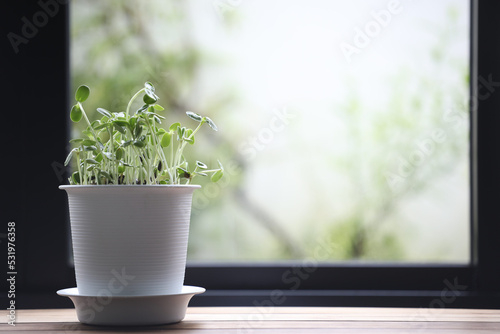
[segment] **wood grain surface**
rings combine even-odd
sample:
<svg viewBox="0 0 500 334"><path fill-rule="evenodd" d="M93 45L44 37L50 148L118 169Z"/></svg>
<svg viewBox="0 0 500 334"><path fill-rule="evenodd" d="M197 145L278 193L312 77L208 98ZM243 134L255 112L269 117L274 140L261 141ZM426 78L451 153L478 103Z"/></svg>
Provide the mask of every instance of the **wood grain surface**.
<svg viewBox="0 0 500 334"><path fill-rule="evenodd" d="M193 333L271 333L275 334L284 333L434 333L500 333L500 310L464 309L370 308L300 307L194 307L188 309L185 319L177 324L158 326L119 327L90 326L79 323L74 309L22 310L17 310L15 326L7 325L4 320L0 328L0 332L13 333L27 333L31 332L46 333L128 333L132 332L143 333L153 332L180 333L186 334ZM7 319L7 311L3 310L1 314L3 319Z"/></svg>

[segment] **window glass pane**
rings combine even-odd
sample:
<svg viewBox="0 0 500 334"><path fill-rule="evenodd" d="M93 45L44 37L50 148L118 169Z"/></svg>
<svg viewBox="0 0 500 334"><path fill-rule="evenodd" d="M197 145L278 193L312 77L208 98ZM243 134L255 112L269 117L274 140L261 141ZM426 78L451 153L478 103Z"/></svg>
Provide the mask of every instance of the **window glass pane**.
<svg viewBox="0 0 500 334"><path fill-rule="evenodd" d="M192 261L270 261L312 258L327 261L341 260L467 263L469 259L469 124L468 117L469 53L469 2L464 0L416 1L245 0L181 1L92 1L74 0L71 4L71 65L73 86L89 84L93 97L86 102L91 115L97 106L113 111L124 110L129 99L146 80L153 82L166 112L167 123L178 121L189 123L183 112L190 110L209 116L216 122L220 130L216 133L207 131L199 135L188 159L198 159L214 166L219 158L226 167L225 177L216 184L199 179L203 187L194 197L189 256Z"/></svg>

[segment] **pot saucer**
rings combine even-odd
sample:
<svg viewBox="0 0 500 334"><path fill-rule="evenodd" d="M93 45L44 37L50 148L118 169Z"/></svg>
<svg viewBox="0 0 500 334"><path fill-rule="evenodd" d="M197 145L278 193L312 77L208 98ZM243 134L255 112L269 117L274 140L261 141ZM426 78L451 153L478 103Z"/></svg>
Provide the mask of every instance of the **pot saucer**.
<svg viewBox="0 0 500 334"><path fill-rule="evenodd" d="M115 325L119 326L132 325L159 325L179 322L184 318L189 301L195 295L205 292L205 288L193 286L183 286L181 292L176 294L139 296L111 296L110 292L97 296L84 296L79 294L77 288L68 288L57 291L58 295L70 298L75 306L79 321L86 324L95 325Z"/></svg>

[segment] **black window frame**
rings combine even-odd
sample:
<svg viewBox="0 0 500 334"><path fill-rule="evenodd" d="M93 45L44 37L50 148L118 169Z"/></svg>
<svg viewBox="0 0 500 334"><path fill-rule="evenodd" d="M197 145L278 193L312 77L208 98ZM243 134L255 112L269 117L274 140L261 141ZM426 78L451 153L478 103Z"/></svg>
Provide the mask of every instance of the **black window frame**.
<svg viewBox="0 0 500 334"><path fill-rule="evenodd" d="M334 264L300 261L269 264L257 263L235 264L188 264L185 283L206 287L207 292L193 299L190 305L197 306L247 305L290 306L294 305L321 306L463 307L480 308L500 308L500 222L500 214L495 196L500 188L500 152L495 145L500 142L500 132L494 128L500 123L500 94L494 90L500 78L500 44L495 41L500 31L500 21L496 17L500 11L500 3L471 1L471 61L470 65L471 129L471 263L467 265L411 265L389 264ZM3 150L3 159L8 165L2 190L9 199L1 211L0 244L3 254L5 243L1 233L5 233L8 221L16 221L18 274L17 281L17 302L19 308L73 307L68 299L56 296L55 290L75 285L74 272L68 260L69 245L67 241L69 232L65 194L56 187L66 180L66 171L62 166L67 150L68 129L67 112L70 98L69 49L69 1L57 0L58 10L42 25L14 50L9 32L22 36L24 22L43 18L39 12L44 10L36 0L3 3L0 11L2 28L2 59L6 58L0 72L6 111L16 112L16 123L6 123L8 147ZM38 111L44 111L44 117L37 117ZM2 291L7 287L2 279ZM22 130L15 124L23 124ZM34 178L37 172L42 178Z"/></svg>

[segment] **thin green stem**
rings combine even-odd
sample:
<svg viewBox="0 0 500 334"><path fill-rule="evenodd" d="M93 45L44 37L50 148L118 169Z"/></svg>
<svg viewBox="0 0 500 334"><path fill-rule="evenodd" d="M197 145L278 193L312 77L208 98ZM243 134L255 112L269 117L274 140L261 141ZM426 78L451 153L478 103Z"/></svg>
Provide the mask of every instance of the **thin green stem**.
<svg viewBox="0 0 500 334"><path fill-rule="evenodd" d="M220 168L218 169L204 170L201 172L206 173L213 173L218 171L221 170Z"/></svg>
<svg viewBox="0 0 500 334"><path fill-rule="evenodd" d="M87 174L86 158L87 158L86 156L83 162L83 170L85 173L85 179L84 177L83 184L86 185L87 185L87 178L88 180ZM86 153L85 155L87 155Z"/></svg>
<svg viewBox="0 0 500 334"><path fill-rule="evenodd" d="M154 148L160 160L165 166L168 171L168 163L164 155L163 149L161 149L156 133L153 130L152 126L151 126L149 117L146 114L146 122L147 124L152 137L153 143Z"/></svg>
<svg viewBox="0 0 500 334"><path fill-rule="evenodd" d="M173 162L174 156L174 146L173 139L171 140L170 149L170 160L172 164L172 168L173 167L174 161ZM174 176L176 175L175 170L172 176L171 168L170 168L168 169L171 182L174 183L175 181L173 177L174 174ZM172 136L173 138L173 133Z"/></svg>
<svg viewBox="0 0 500 334"><path fill-rule="evenodd" d="M116 157L114 147L114 137L111 129L108 126L107 130L110 138L109 139L110 150L113 158L115 158ZM116 159L115 162L113 165L113 173L109 176L113 177L113 174L116 179L116 183L118 183L118 165L119 163ZM104 162L104 158L103 156L103 160Z"/></svg>
<svg viewBox="0 0 500 334"><path fill-rule="evenodd" d="M137 166L139 166L137 178L140 182L142 184L141 174L142 172L142 165L144 165L146 169L148 176L147 174L148 181L147 179L147 184L150 184L150 173L149 168L150 170L150 165L147 158L144 154L141 153L141 149L138 148L132 145L137 155L136 156L136 160ZM142 162L141 159L141 155L142 157Z"/></svg>
<svg viewBox="0 0 500 334"><path fill-rule="evenodd" d="M80 164L80 158L79 160L80 151L76 151L76 158L78 170L80 185L84 184L82 182L82 174Z"/></svg>
<svg viewBox="0 0 500 334"><path fill-rule="evenodd" d="M176 153L175 160L175 164L172 166L179 166L183 151L188 142L185 140L181 138L181 142L178 144L180 145ZM204 117L197 127L191 134L187 139L188 140L194 137L194 135L198 132L201 127L206 121L206 120Z"/></svg>
<svg viewBox="0 0 500 334"><path fill-rule="evenodd" d="M91 124L83 107L81 103L79 102L77 102L87 123L93 135L95 140L97 141L97 137L98 138ZM98 149L100 149L99 146Z"/></svg>
<svg viewBox="0 0 500 334"><path fill-rule="evenodd" d="M127 106L126 111L126 113L127 119L130 115L130 109L133 102L141 93L145 91L145 88L143 88L137 92L130 100Z"/></svg>

